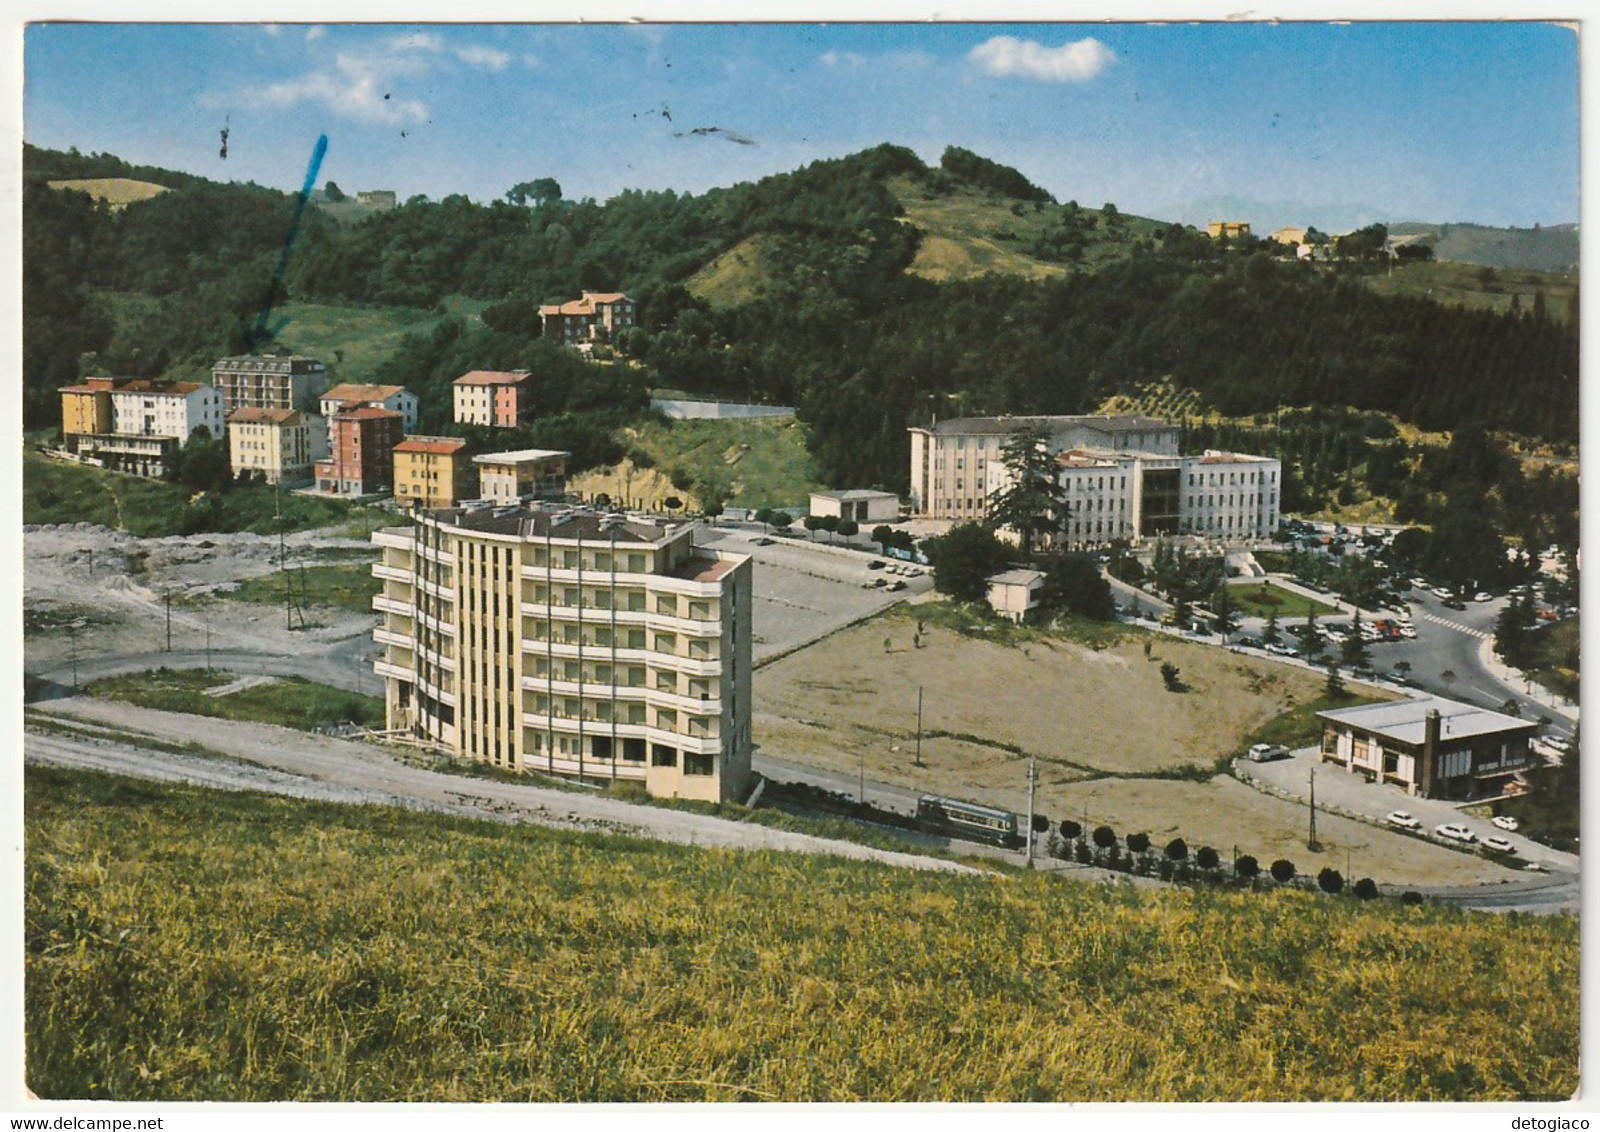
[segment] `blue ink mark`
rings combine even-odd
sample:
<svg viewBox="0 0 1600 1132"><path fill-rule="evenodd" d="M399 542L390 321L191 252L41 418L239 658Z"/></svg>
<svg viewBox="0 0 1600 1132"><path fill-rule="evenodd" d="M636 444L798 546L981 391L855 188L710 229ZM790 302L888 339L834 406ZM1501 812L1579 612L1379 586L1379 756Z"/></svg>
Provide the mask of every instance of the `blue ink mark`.
<svg viewBox="0 0 1600 1132"><path fill-rule="evenodd" d="M311 194L317 182L318 175L328 147L326 134L319 136L310 159L302 188L297 196L291 224L276 268L253 328L245 333L246 353L255 353L259 347L272 340L289 322L287 316L268 326L274 306L282 290L290 255L298 234L298 230Z"/></svg>

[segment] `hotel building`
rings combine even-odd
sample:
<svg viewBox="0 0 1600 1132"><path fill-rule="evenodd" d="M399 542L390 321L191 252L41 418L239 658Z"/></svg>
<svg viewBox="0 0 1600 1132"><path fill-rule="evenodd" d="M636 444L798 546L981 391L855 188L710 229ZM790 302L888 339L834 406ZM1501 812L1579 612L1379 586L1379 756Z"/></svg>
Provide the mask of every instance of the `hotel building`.
<svg viewBox="0 0 1600 1132"><path fill-rule="evenodd" d="M382 557L372 570L384 586L372 604L385 618L374 637L386 652L375 668L384 681L387 725L461 759L600 782L637 780L653 795L716 801L741 798L749 787L751 742L751 559L693 544L694 526L538 504L504 507L482 505L416 512L411 525L374 532Z"/></svg>

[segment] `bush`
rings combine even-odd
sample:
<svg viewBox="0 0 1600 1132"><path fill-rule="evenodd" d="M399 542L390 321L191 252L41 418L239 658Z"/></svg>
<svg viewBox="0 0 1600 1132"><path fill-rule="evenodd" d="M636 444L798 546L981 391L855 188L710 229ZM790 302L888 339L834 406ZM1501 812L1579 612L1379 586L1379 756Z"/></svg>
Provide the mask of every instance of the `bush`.
<svg viewBox="0 0 1600 1132"><path fill-rule="evenodd" d="M1342 891L1345 882L1341 874L1336 870L1330 867L1324 867L1317 875L1317 884L1322 891L1331 895L1335 895Z"/></svg>
<svg viewBox="0 0 1600 1132"><path fill-rule="evenodd" d="M1077 863L1086 865L1092 864L1094 859L1092 851L1085 842L1079 841L1076 846L1075 857Z"/></svg>
<svg viewBox="0 0 1600 1132"><path fill-rule="evenodd" d="M1135 854L1142 854L1148 851L1150 844L1150 839L1147 833L1140 832L1128 835L1126 839L1126 844L1129 851Z"/></svg>
<svg viewBox="0 0 1600 1132"><path fill-rule="evenodd" d="M1065 819L1060 824L1060 832L1062 837L1074 841L1080 838L1082 834L1082 826L1077 822L1069 819Z"/></svg>
<svg viewBox="0 0 1600 1132"><path fill-rule="evenodd" d="M1173 838L1165 847L1164 854L1167 859L1175 862L1185 860L1188 855L1188 848L1185 841L1181 838Z"/></svg>
<svg viewBox="0 0 1600 1132"><path fill-rule="evenodd" d="M1366 901L1374 899L1379 895L1379 888L1370 876L1357 881L1353 887L1354 894L1361 900Z"/></svg>
<svg viewBox="0 0 1600 1132"><path fill-rule="evenodd" d="M1214 848L1207 846L1201 848L1196 855L1196 863L1203 869L1215 869L1219 863L1219 855Z"/></svg>
<svg viewBox="0 0 1600 1132"><path fill-rule="evenodd" d="M1238 858L1234 865L1234 870L1237 875L1247 880L1252 880L1259 875L1260 867L1256 858L1247 854Z"/></svg>
<svg viewBox="0 0 1600 1132"><path fill-rule="evenodd" d="M1402 904L1417 906L1423 904L1423 897L1420 892L1413 890L1406 890L1401 897Z"/></svg>
<svg viewBox="0 0 1600 1132"><path fill-rule="evenodd" d="M1050 828L1050 821L1046 816L1037 814L1032 817L1032 831L1037 834L1047 833Z"/></svg>
<svg viewBox="0 0 1600 1132"><path fill-rule="evenodd" d="M1292 880L1296 874L1296 869L1293 863L1285 859L1278 859L1270 866L1270 873L1274 880L1281 884L1286 884Z"/></svg>
<svg viewBox="0 0 1600 1132"><path fill-rule="evenodd" d="M1117 838L1112 828L1107 825L1100 825L1093 831L1093 841L1095 846L1103 850L1110 849L1115 845Z"/></svg>
<svg viewBox="0 0 1600 1132"><path fill-rule="evenodd" d="M1160 666L1160 675L1167 690L1175 692L1181 690L1182 686L1179 667L1169 661L1163 661Z"/></svg>

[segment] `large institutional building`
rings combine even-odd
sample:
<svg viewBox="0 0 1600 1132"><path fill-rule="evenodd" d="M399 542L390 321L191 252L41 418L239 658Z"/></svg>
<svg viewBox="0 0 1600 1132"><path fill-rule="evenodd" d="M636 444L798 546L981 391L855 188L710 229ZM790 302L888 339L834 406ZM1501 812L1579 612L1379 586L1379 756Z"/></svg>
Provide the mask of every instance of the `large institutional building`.
<svg viewBox="0 0 1600 1132"><path fill-rule="evenodd" d="M417 512L410 525L373 533L383 555L372 571L384 584L373 605L385 617L374 638L387 650L375 669L384 678L387 725L462 758L513 770L535 770L596 781L637 780L652 794L714 801L738 799L749 789L751 747L751 559L694 545L694 526L534 503L506 508L482 505Z"/></svg>
<svg viewBox="0 0 1600 1132"><path fill-rule="evenodd" d="M1030 431L1044 435L1046 449L1055 456L1058 479L1069 507L1062 538L1069 544L1097 544L1119 538L1134 539L1188 533L1219 539L1269 538L1278 525L1282 467L1277 459L1214 451L1195 456L1179 456L1177 426L1160 420L1136 416L963 417L911 429L911 508L918 516L972 522L987 518L990 499L1008 486L1010 475L1001 453L1016 433Z"/></svg>

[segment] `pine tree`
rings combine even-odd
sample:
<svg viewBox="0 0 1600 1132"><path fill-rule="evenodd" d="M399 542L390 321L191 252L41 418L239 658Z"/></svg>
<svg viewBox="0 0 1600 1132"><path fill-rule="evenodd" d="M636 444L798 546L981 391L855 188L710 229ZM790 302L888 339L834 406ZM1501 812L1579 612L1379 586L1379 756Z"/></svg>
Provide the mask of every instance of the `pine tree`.
<svg viewBox="0 0 1600 1132"><path fill-rule="evenodd" d="M991 529L1010 527L1019 533L1024 551L1031 554L1063 527L1068 511L1066 497L1058 478L1055 460L1048 447L1046 436L1041 430L1023 430L1013 433L1001 452L1001 461L1009 473L1011 482L992 499L987 524Z"/></svg>
<svg viewBox="0 0 1600 1132"><path fill-rule="evenodd" d="M1277 612L1273 607L1269 612L1261 637L1263 644L1275 644L1280 640Z"/></svg>

